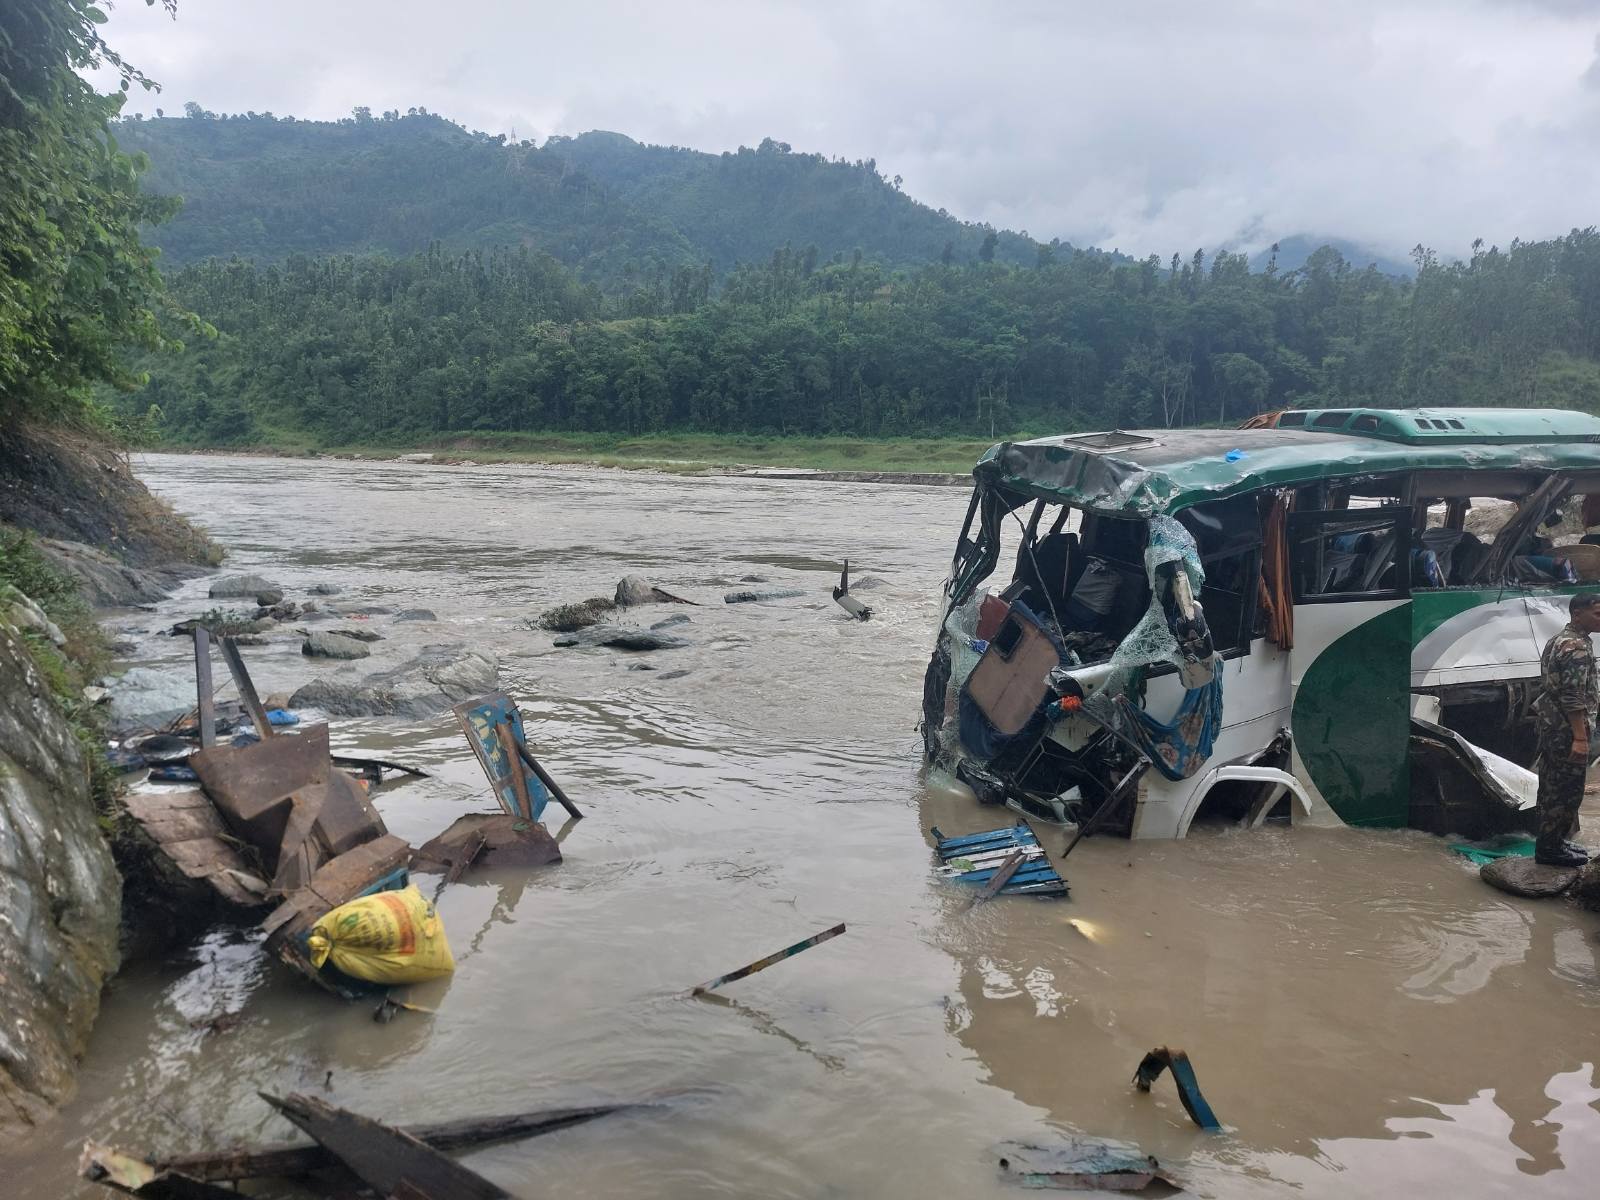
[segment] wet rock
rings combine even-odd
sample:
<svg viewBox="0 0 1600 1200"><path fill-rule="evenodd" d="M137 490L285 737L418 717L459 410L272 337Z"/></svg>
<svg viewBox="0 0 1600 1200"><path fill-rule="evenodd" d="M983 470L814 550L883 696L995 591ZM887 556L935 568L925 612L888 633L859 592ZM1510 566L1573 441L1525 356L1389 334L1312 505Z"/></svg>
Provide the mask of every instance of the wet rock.
<svg viewBox="0 0 1600 1200"><path fill-rule="evenodd" d="M652 672L658 670L655 664L647 662L635 662L628 665L627 669L631 671Z"/></svg>
<svg viewBox="0 0 1600 1200"><path fill-rule="evenodd" d="M438 715L460 702L496 689L498 668L496 659L461 646L426 646L418 657L396 668L372 674L360 680L328 678L315 680L292 693L286 706L291 709L316 708L334 716L396 716L417 719Z"/></svg>
<svg viewBox="0 0 1600 1200"><path fill-rule="evenodd" d="M332 632L316 631L307 634L302 646L302 655L344 660L364 658L370 656L370 650L362 641Z"/></svg>
<svg viewBox="0 0 1600 1200"><path fill-rule="evenodd" d="M207 594L212 598L239 598L244 597L255 598L259 593L278 592L278 600L282 600L282 589L260 575L247 574L219 578L212 583Z"/></svg>
<svg viewBox="0 0 1600 1200"><path fill-rule="evenodd" d="M252 619L256 621L264 621L281 622L291 620L299 615L299 607L292 600L269 607L260 607L254 613Z"/></svg>
<svg viewBox="0 0 1600 1200"><path fill-rule="evenodd" d="M689 670L679 669L664 672L660 675L660 679L665 680L671 680L681 678L690 674Z"/></svg>
<svg viewBox="0 0 1600 1200"><path fill-rule="evenodd" d="M638 651L648 651L681 648L691 644L685 639L657 631L625 626L603 625L560 636L552 643L558 648L603 646Z"/></svg>
<svg viewBox="0 0 1600 1200"><path fill-rule="evenodd" d="M110 704L113 722L122 726L141 724L156 725L193 709L196 703L196 686L192 670L164 669L137 666L108 681L107 685L112 693Z"/></svg>
<svg viewBox="0 0 1600 1200"><path fill-rule="evenodd" d="M650 627L653 632L678 625L690 623L691 619L687 614L676 614L654 623Z"/></svg>
<svg viewBox="0 0 1600 1200"><path fill-rule="evenodd" d="M1536 898L1558 895L1573 886L1579 875L1578 869L1540 865L1531 857L1513 855L1493 860L1480 868L1480 877L1492 886L1514 895Z"/></svg>
<svg viewBox="0 0 1600 1200"><path fill-rule="evenodd" d="M124 607L153 603L163 598L180 580L201 572L203 568L181 566L147 569L130 567L96 548L80 543L41 538L36 541L37 548L57 568L75 579L86 599L96 607Z"/></svg>
<svg viewBox="0 0 1600 1200"><path fill-rule="evenodd" d="M284 593L280 588L272 587L258 591L255 595L255 599L258 606L269 609L282 603L284 599Z"/></svg>
<svg viewBox="0 0 1600 1200"><path fill-rule="evenodd" d="M242 647L261 647L269 644L269 639L262 634L245 634L233 638L235 645Z"/></svg>
<svg viewBox="0 0 1600 1200"><path fill-rule="evenodd" d="M5 1029L0 1045L0 1138L27 1132L72 1093L74 1063L85 1048L105 982L118 966L118 930L121 913L121 884L90 795L84 753L20 636L0 627L0 883L0 1005Z"/></svg>
<svg viewBox="0 0 1600 1200"><path fill-rule="evenodd" d="M767 589L765 590L744 590L729 592L724 597L724 602L729 604L766 601L799 597L806 594L800 589Z"/></svg>
<svg viewBox="0 0 1600 1200"><path fill-rule="evenodd" d="M65 636L56 624L52 622L35 602L21 591L10 585L0 585L0 616L20 630L33 633L46 638L58 647L65 645Z"/></svg>
<svg viewBox="0 0 1600 1200"><path fill-rule="evenodd" d="M331 583L319 583L307 589L309 594L317 596L331 596L341 594L343 590L339 585Z"/></svg>
<svg viewBox="0 0 1600 1200"><path fill-rule="evenodd" d="M596 624L618 606L614 600L604 597L594 597L578 603L559 606L545 611L537 620L538 626L549 631L559 633L572 633Z"/></svg>
<svg viewBox="0 0 1600 1200"><path fill-rule="evenodd" d="M339 615L349 617L366 617L391 614L393 610L388 607L377 605L345 604L330 605L330 610Z"/></svg>
<svg viewBox="0 0 1600 1200"><path fill-rule="evenodd" d="M627 607L643 605L655 602L655 588L649 581L640 576L630 575L622 579L617 586L613 603L618 607Z"/></svg>
<svg viewBox="0 0 1600 1200"><path fill-rule="evenodd" d="M370 643L384 640L383 635L371 629L359 626L350 626L346 625L319 632L320 634L336 636L352 639L361 642Z"/></svg>
<svg viewBox="0 0 1600 1200"><path fill-rule="evenodd" d="M769 582L768 577L753 574L749 575L741 576L738 582L749 584L765 584Z"/></svg>
<svg viewBox="0 0 1600 1200"><path fill-rule="evenodd" d="M394 615L394 622L434 622L438 620L436 613L432 610L424 608L402 610Z"/></svg>
<svg viewBox="0 0 1600 1200"><path fill-rule="evenodd" d="M1578 876L1572 888L1572 894L1584 907L1594 910L1600 910L1600 858L1596 858L1578 872Z"/></svg>

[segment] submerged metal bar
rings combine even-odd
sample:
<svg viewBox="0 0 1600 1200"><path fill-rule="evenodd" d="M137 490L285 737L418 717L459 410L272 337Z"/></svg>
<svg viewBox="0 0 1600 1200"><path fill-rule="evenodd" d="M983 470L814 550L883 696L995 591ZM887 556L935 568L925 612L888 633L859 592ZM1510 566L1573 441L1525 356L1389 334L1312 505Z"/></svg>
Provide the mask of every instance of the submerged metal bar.
<svg viewBox="0 0 1600 1200"><path fill-rule="evenodd" d="M718 977L693 989L691 995L697 996L713 990L725 984L742 979L839 935L847 930L844 922L831 928L727 974Z"/></svg>
<svg viewBox="0 0 1600 1200"><path fill-rule="evenodd" d="M224 636L216 639L230 673L239 691L242 702L263 741L273 736L275 732L233 638Z"/></svg>
<svg viewBox="0 0 1600 1200"><path fill-rule="evenodd" d="M214 691L210 655L210 633L204 626L196 625L193 631L199 734L201 748L211 748L216 742Z"/></svg>

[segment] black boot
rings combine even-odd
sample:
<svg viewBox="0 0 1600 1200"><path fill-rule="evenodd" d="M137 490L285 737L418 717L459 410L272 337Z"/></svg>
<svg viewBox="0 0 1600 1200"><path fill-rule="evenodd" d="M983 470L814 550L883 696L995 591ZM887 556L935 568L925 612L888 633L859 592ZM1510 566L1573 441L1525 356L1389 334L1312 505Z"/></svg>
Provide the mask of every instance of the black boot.
<svg viewBox="0 0 1600 1200"><path fill-rule="evenodd" d="M1561 844L1549 851L1541 849L1535 853L1535 862L1541 865L1568 868L1577 868L1585 866L1588 861L1587 852Z"/></svg>
<svg viewBox="0 0 1600 1200"><path fill-rule="evenodd" d="M1570 853L1583 856L1586 863L1590 856L1590 853L1587 847L1579 843L1569 840L1564 840L1563 845L1564 849Z"/></svg>

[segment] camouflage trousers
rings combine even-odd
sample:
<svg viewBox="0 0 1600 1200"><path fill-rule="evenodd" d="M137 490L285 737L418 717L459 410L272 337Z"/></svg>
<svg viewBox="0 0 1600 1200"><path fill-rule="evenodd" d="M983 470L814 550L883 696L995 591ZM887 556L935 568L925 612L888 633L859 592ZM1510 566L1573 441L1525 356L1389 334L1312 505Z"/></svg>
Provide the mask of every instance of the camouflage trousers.
<svg viewBox="0 0 1600 1200"><path fill-rule="evenodd" d="M1540 729L1537 802L1539 817L1537 848L1539 853L1557 852L1565 840L1576 835L1578 823L1578 812L1583 799L1587 764L1570 760L1571 730L1564 726L1557 729Z"/></svg>

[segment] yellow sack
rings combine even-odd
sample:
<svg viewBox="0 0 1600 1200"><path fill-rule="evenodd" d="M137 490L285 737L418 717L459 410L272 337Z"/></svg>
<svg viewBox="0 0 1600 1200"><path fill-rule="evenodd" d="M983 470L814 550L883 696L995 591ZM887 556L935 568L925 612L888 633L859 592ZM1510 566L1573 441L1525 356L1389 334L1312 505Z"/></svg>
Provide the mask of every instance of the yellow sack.
<svg viewBox="0 0 1600 1200"><path fill-rule="evenodd" d="M312 928L309 938L311 961L318 969L329 959L338 970L357 979L383 984L415 983L446 976L454 971L454 963L441 923L432 907L413 884L400 891L385 891L353 900L327 913Z"/></svg>

